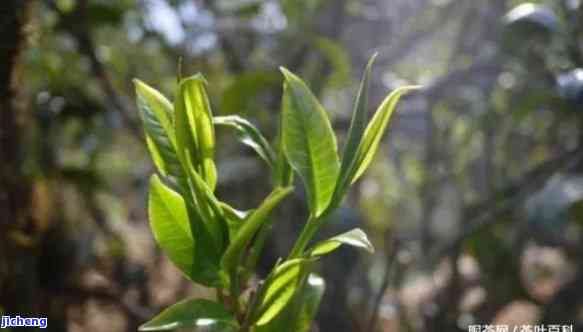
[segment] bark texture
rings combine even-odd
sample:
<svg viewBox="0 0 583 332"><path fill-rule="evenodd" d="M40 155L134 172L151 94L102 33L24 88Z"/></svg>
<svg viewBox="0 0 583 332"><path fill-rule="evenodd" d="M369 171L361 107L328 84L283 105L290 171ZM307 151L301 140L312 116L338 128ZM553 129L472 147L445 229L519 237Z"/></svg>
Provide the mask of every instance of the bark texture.
<svg viewBox="0 0 583 332"><path fill-rule="evenodd" d="M25 315L34 313L39 309L34 307L36 294L35 266L37 262L35 253L36 223L32 207L33 187L29 176L24 175L26 152L23 138L32 124L31 115L21 96L22 87L20 59L22 51L25 46L28 18L33 1L23 0L4 0L0 6L0 68L0 308L4 313Z"/></svg>

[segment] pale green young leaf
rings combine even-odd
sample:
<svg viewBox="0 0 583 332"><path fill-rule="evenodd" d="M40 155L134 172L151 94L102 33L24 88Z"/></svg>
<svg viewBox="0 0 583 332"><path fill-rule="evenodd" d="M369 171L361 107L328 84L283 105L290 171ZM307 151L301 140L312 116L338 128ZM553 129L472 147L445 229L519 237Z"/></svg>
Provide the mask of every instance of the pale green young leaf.
<svg viewBox="0 0 583 332"><path fill-rule="evenodd" d="M265 281L265 285L260 294L257 309L254 314L254 325L261 326L267 324L275 318L287 305L301 287L305 274L306 276L308 265L313 261L306 259L294 259L286 261L274 269Z"/></svg>
<svg viewBox="0 0 583 332"><path fill-rule="evenodd" d="M142 109L139 111L147 113L151 112L158 120L160 124L168 134L173 134L173 104L167 99L157 90L138 79L133 79L138 100L138 104L143 103L142 106L148 109L147 111ZM173 135L169 135L169 136L174 143Z"/></svg>
<svg viewBox="0 0 583 332"><path fill-rule="evenodd" d="M325 290L325 280L312 272L308 277L291 301L285 308L268 323L264 325L256 327L255 332L308 332L319 308L321 300Z"/></svg>
<svg viewBox="0 0 583 332"><path fill-rule="evenodd" d="M382 137L386 129L392 114L394 111L401 96L407 93L420 88L420 86L404 86L395 90L385 98L379 107L365 130L362 140L358 148L356 162L356 170L350 181L352 183L358 180L371 163L378 149Z"/></svg>
<svg viewBox="0 0 583 332"><path fill-rule="evenodd" d="M140 326L138 331L160 331L182 329L190 329L193 331L211 331L234 332L238 331L238 324L235 318L219 303L203 299L189 299L177 303L164 310L150 321Z"/></svg>
<svg viewBox="0 0 583 332"><path fill-rule="evenodd" d="M304 82L295 75L284 68L281 69L285 77L283 100L283 147L290 164L298 173L302 179L306 188L311 213L316 217L320 216L325 210L330 202L333 193L339 170L339 161L337 150L336 139L326 112Z"/></svg>
<svg viewBox="0 0 583 332"><path fill-rule="evenodd" d="M219 257L216 249L200 217L184 200L182 196L163 183L158 176L151 176L148 207L150 225L156 241L174 264L191 280L209 286L215 287L221 285L221 280L219 276Z"/></svg>
<svg viewBox="0 0 583 332"><path fill-rule="evenodd" d="M199 173L195 169L189 156L187 155L186 165L187 165L189 183L192 190L192 195L198 212L206 228L210 233L213 238L215 247L221 253L226 246L228 234L228 226L220 202Z"/></svg>
<svg viewBox="0 0 583 332"><path fill-rule="evenodd" d="M340 204L342 199L351 183L352 177L357 169L358 148L363 136L368 118L368 96L369 82L372 66L376 57L375 53L370 59L367 65L355 100L353 113L346 143L344 150L339 174L331 204L331 209Z"/></svg>
<svg viewBox="0 0 583 332"><path fill-rule="evenodd" d="M269 167L273 169L275 162L275 154L269 143L257 128L247 120L238 116L218 116L213 119L215 125L221 125L228 126L236 130L240 141L244 144L250 147L267 163Z"/></svg>
<svg viewBox="0 0 583 332"><path fill-rule="evenodd" d="M154 163L161 174L167 176L182 177L180 163L175 150L176 143L173 125L173 106L160 92L139 80L135 79L134 81L136 92L138 110L143 123L145 132L147 145Z"/></svg>
<svg viewBox="0 0 583 332"><path fill-rule="evenodd" d="M277 147L276 155L275 168L272 176L275 186L289 186L293 184L293 176L294 174L290 164L284 151L283 140L283 116L284 115L280 116L278 132L276 149ZM282 107L283 109L283 102Z"/></svg>
<svg viewBox="0 0 583 332"><path fill-rule="evenodd" d="M169 176L168 166L158 146L149 134L145 134L146 145L148 149L151 158L158 172L164 176Z"/></svg>
<svg viewBox="0 0 583 332"><path fill-rule="evenodd" d="M325 280L316 274L310 274L299 296L300 300L298 301L301 305L300 314L296 321L296 329L291 331L306 332L310 331L311 324L317 314L325 289Z"/></svg>
<svg viewBox="0 0 583 332"><path fill-rule="evenodd" d="M335 250L342 245L349 245L357 248L362 249L370 253L374 253L374 248L368 239L367 235L360 229L357 228L342 234L336 236L318 243L312 248L309 252L310 257L315 257L325 255Z"/></svg>
<svg viewBox="0 0 583 332"><path fill-rule="evenodd" d="M178 87L177 97L175 103L175 125L177 146L178 154L184 166L187 154L189 155L195 168L212 190L214 191L217 179L217 173L213 158L214 158L215 142L214 128L210 104L205 89L206 82L202 75L198 74L191 77L181 80Z"/></svg>
<svg viewBox="0 0 583 332"><path fill-rule="evenodd" d="M226 281L223 277L220 266L220 260L222 252L215 239L207 227L205 220L193 205L192 203L188 203L187 207L192 229L195 236L195 244L194 273L195 281L209 287L226 287Z"/></svg>
<svg viewBox="0 0 583 332"><path fill-rule="evenodd" d="M192 280L194 280L194 256L195 252L194 241L185 203L182 197L164 184L157 175L153 175L150 180L149 199L148 205L150 225L156 241L165 252L173 263Z"/></svg>

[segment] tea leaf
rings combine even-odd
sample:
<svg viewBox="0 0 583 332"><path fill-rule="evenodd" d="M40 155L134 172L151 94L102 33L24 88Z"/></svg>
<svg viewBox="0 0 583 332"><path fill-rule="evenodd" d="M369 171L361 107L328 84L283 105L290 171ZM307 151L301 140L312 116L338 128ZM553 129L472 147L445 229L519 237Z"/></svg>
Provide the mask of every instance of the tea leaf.
<svg viewBox="0 0 583 332"><path fill-rule="evenodd" d="M150 321L140 326L138 331L156 331L171 330L187 328L196 331L213 331L234 332L238 331L238 324L234 317L220 304L212 301L201 299L189 299L177 303L164 310Z"/></svg>
<svg viewBox="0 0 583 332"><path fill-rule="evenodd" d="M366 234L362 230L357 228L345 233L336 236L324 241L320 242L313 247L309 252L310 257L315 257L324 255L329 253L335 250L343 244L349 245L358 248L366 250L370 253L374 253L374 248L368 239Z"/></svg>
<svg viewBox="0 0 583 332"><path fill-rule="evenodd" d="M216 185L217 177L216 167L213 160L215 145L214 129L209 101L204 88L205 81L202 75L198 74L183 80L179 83L177 98L175 102L175 127L178 155L184 167L187 153L192 159L193 164L197 171L213 191Z"/></svg>
<svg viewBox="0 0 583 332"><path fill-rule="evenodd" d="M301 306L299 314L295 319L296 323L296 328L291 331L304 332L309 332L311 324L317 313L320 305L321 300L325 291L325 280L316 274L310 274L302 290L298 296L299 298L298 302Z"/></svg>
<svg viewBox="0 0 583 332"><path fill-rule="evenodd" d="M291 301L275 318L265 325L255 327L257 332L306 332L310 331L311 324L319 308L321 300L325 290L325 280L312 272Z"/></svg>
<svg viewBox="0 0 583 332"><path fill-rule="evenodd" d="M244 118L237 116L218 116L213 119L215 125L223 125L231 127L237 130L239 140L244 144L250 147L267 163L269 167L273 169L275 162L275 153L268 142L256 127Z"/></svg>
<svg viewBox="0 0 583 332"><path fill-rule="evenodd" d="M385 98L377 110L367 127L363 135L363 138L359 145L355 162L356 170L350 179L350 183L354 183L364 172L369 166L375 155L382 137L385 132L391 116L401 96L407 93L420 88L420 86L404 86L395 90Z"/></svg>
<svg viewBox="0 0 583 332"><path fill-rule="evenodd" d="M281 68L285 78L283 98L283 143L284 151L291 165L299 174L305 185L311 212L315 217L320 216L325 210L330 202L334 189L339 170L339 159L337 153L336 139L326 112L303 81L285 68Z"/></svg>
<svg viewBox="0 0 583 332"><path fill-rule="evenodd" d="M218 255L202 222L199 215L194 212L184 201L183 197L164 184L157 175L153 175L150 182L149 203L149 218L152 231L157 242L175 265L191 280L209 286L221 286L221 280L218 273L219 269L219 262Z"/></svg>
<svg viewBox="0 0 583 332"><path fill-rule="evenodd" d="M159 172L165 176L169 176L182 177L183 175L175 148L176 144L173 123L173 106L160 92L139 80L134 79L138 108L144 127L147 145L151 156Z"/></svg>
<svg viewBox="0 0 583 332"><path fill-rule="evenodd" d="M191 279L195 280L194 273L194 241L184 200L180 195L163 184L157 175L153 175L150 180L149 203L149 218L152 231L157 242L166 253L172 262Z"/></svg>
<svg viewBox="0 0 583 332"><path fill-rule="evenodd" d="M293 259L285 262L275 268L265 282L265 287L261 293L258 308L255 315L255 325L260 326L268 323L283 310L292 298L300 286L303 280L303 276L307 273L305 269L312 260L302 259Z"/></svg>
<svg viewBox="0 0 583 332"><path fill-rule="evenodd" d="M358 148L363 136L366 126L368 106L368 94L370 73L376 56L376 53L370 59L366 67L355 102L353 114L348 134L348 138L344 150L339 174L331 204L332 208L340 204L343 197L351 183L352 178L357 169Z"/></svg>
<svg viewBox="0 0 583 332"><path fill-rule="evenodd" d="M192 194L197 211L207 229L213 237L215 248L222 252L226 245L228 234L228 226L224 216L220 202L216 197L208 185L196 171L189 156L187 155L187 159L188 175L190 186L192 189Z"/></svg>
<svg viewBox="0 0 583 332"><path fill-rule="evenodd" d="M293 176L294 174L290 164L284 151L283 140L283 115L280 117L277 140L277 151L276 155L275 168L272 176L275 186L289 186L293 184Z"/></svg>

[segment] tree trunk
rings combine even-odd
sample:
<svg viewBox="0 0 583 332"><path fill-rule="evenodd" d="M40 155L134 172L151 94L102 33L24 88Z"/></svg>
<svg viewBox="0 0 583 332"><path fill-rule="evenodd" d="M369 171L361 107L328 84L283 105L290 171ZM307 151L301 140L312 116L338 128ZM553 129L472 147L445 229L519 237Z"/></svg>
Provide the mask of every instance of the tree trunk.
<svg viewBox="0 0 583 332"><path fill-rule="evenodd" d="M32 1L26 0L3 0L0 10L0 87L0 310L6 314L22 316L36 314L35 309L36 284L34 245L35 224L31 207L32 201L32 188L30 177L25 176L23 166L25 155L25 148L22 142L22 136L33 122L20 94L21 87L19 59L26 40L27 21Z"/></svg>

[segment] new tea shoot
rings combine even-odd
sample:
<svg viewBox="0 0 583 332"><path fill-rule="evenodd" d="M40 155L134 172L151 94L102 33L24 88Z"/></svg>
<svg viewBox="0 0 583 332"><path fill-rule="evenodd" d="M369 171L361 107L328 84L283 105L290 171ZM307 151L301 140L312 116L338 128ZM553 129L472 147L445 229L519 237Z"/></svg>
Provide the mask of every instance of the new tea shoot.
<svg viewBox="0 0 583 332"><path fill-rule="evenodd" d="M239 116L213 116L207 92L207 83L201 74L178 80L174 102L170 101L154 88L139 80L135 80L137 103L144 128L147 147L156 169L150 180L148 206L150 226L157 243L173 263L192 282L216 289L216 300L186 299L171 306L140 327L140 331L155 331L185 328L197 331L220 331L295 332L308 331L312 320L317 312L324 289L325 281L313 272L315 263L342 245L348 245L373 253L373 247L362 229L355 229L317 243L311 242L315 235L326 224L327 216L340 206L348 190L364 173L372 161L400 96L419 87L406 86L393 91L385 98L368 122L367 98L374 55L367 65L354 102L354 108L346 142L339 156L336 137L327 112L305 83L289 70L282 68L283 86L279 132L275 141L271 142L249 121ZM235 130L239 141L253 149L270 170L273 187L258 206L245 211L235 209L215 194L217 179L215 130ZM306 192L309 217L287 258L280 259L265 279L256 286L249 283L269 230L268 223L274 223L271 212L284 202L293 190L294 176L299 176Z"/></svg>

